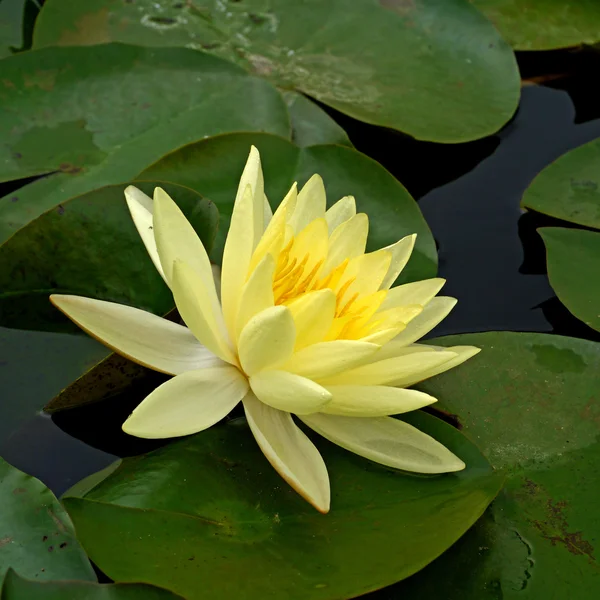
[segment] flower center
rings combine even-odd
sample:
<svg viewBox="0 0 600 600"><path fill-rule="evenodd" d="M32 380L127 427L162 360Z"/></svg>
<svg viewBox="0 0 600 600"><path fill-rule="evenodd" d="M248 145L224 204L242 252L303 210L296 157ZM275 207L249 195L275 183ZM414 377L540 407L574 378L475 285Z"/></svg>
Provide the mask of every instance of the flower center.
<svg viewBox="0 0 600 600"><path fill-rule="evenodd" d="M288 305L305 294L329 288L335 293L336 304L334 322L327 339L356 339L368 334L375 324L369 321L385 297L385 291L361 297L361 293L351 289L357 278L348 274L349 258L345 259L326 273L322 271L327 257L314 256L310 251L303 254L294 253L295 238L291 237L287 244L280 252L273 277L274 300L276 305Z"/></svg>

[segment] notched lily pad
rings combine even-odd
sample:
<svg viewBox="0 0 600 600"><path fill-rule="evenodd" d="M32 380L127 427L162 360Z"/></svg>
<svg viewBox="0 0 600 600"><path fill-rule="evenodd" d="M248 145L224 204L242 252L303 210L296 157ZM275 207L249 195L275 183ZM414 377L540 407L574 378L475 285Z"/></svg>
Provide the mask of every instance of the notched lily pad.
<svg viewBox="0 0 600 600"><path fill-rule="evenodd" d="M144 456L128 458L104 480L66 494L63 500L92 559L110 577L119 581L144 581L175 591L190 600L233 598L307 598L322 600L355 597L413 574L445 550L473 524L500 489L502 482L475 448L458 431L428 414L410 414L406 420L438 439L467 463L466 471L435 477L420 477L403 474L365 460L318 438L331 477L332 512L321 516L282 481L263 456L244 421L236 420L175 442Z"/></svg>
<svg viewBox="0 0 600 600"><path fill-rule="evenodd" d="M506 485L481 521L456 545L428 568L390 591L400 597L442 597L448 600L487 600L529 598L576 598L580 600L595 600L600 584L600 571L597 565L600 516L597 510L600 419L600 344L580 339L533 333L491 332L439 338L431 342L445 346L468 344L482 347L482 352L461 367L420 384L421 389L439 398L443 409L459 416L465 436L476 442L493 466L507 474Z"/></svg>
<svg viewBox="0 0 600 600"><path fill-rule="evenodd" d="M67 0L51 0L43 7L35 31L35 46L84 45L116 41L152 46L182 46L212 53L240 65L252 73L268 79L285 89L295 89L360 120L401 130L419 139L443 142L459 142L480 138L495 132L512 117L519 100L519 75L513 53L490 22L466 0L341 0L315 0L302 4L294 0L246 0L239 2L148 0L88 0L84 3Z"/></svg>

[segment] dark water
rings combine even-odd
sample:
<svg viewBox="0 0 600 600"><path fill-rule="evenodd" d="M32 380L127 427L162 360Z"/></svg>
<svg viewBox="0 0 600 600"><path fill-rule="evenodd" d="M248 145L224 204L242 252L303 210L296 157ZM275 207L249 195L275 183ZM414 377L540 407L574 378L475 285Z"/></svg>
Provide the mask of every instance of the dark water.
<svg viewBox="0 0 600 600"><path fill-rule="evenodd" d="M572 85L571 93L546 87L525 87L520 108L514 120L495 136L460 146L446 146L417 142L397 133L362 125L340 116L340 120L358 149L376 158L398 177L418 200L439 247L440 276L449 279L443 293L459 298L457 309L437 328L435 335L491 330L508 330L549 332L600 340L600 335L574 319L555 297L545 274L545 255L543 245L535 229L550 220L540 215L526 214L518 207L523 191L541 169L569 149L600 136L600 110L598 100L579 94L577 85ZM35 412L83 370L103 356L106 350L88 337L1 329L0 388L3 397L0 424L0 455L17 467L43 480L58 496L79 479L106 466L117 457L147 451L157 444L127 438L119 425L148 390L141 387L135 397L118 398L89 407L68 411L51 417Z"/></svg>

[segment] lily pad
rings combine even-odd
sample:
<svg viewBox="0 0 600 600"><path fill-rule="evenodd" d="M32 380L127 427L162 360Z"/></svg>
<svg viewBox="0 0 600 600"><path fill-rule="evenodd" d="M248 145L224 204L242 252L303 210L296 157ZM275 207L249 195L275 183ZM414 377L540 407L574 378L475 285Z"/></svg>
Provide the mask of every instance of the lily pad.
<svg viewBox="0 0 600 600"><path fill-rule="evenodd" d="M0 0L0 59L8 56L14 51L20 48L23 44L22 29L26 0Z"/></svg>
<svg viewBox="0 0 600 600"><path fill-rule="evenodd" d="M38 480L16 469L0 458L0 504L2 508L0 512L0 581L9 567L16 569L20 575L38 580L61 579L80 579L88 581L96 581L92 567L76 538L71 520L50 490Z"/></svg>
<svg viewBox="0 0 600 600"><path fill-rule="evenodd" d="M457 416L464 434L476 443L494 467L508 474L505 487L481 521L451 550L421 573L392 590L399 597L443 598L447 600L516 600L520 598L594 600L600 587L600 571L597 565L597 544L600 534L600 514L597 510L600 419L600 344L580 339L533 333L490 332L438 338L432 342L445 346L472 344L482 348L482 352L459 369L451 370L420 385L421 389L438 397L442 408Z"/></svg>
<svg viewBox="0 0 600 600"><path fill-rule="evenodd" d="M437 253L434 240L417 204L403 186L378 163L354 149L336 145L321 145L299 148L285 139L267 134L227 134L189 145L167 156L140 175L139 180L153 179L174 181L194 189L214 201L220 211L220 224L213 254L214 261L219 263L233 205L237 184L252 143L260 150L265 177L266 193L273 207L279 203L295 180L302 186L313 173L319 173L323 178L330 204L347 195L356 196L357 209L368 214L370 222L368 248L372 250L387 246L407 234L418 233L415 251L398 281L411 281L435 276L437 265Z"/></svg>
<svg viewBox="0 0 600 600"><path fill-rule="evenodd" d="M12 569L8 571L0 591L0 600L137 600L184 600L179 596L153 586L142 584L101 584L78 581L55 581L45 582L33 581L19 577Z"/></svg>
<svg viewBox="0 0 600 600"><path fill-rule="evenodd" d="M401 130L419 139L443 142L459 142L480 138L495 132L512 117L519 100L519 76L514 54L490 22L466 0L352 0L314 0L300 3L295 0L246 0L239 2L148 0L88 0L81 2L66 0L48 0L41 12L35 30L34 44L38 47L53 45L85 45L116 41L152 46L185 46L212 53L241 65L250 72L267 78L283 88L295 89L360 120Z"/></svg>
<svg viewBox="0 0 600 600"><path fill-rule="evenodd" d="M472 4L480 10L494 23L506 40L517 50L547 50L594 43L600 40L600 6L596 0L576 0L568 2L561 0L472 0Z"/></svg>
<svg viewBox="0 0 600 600"><path fill-rule="evenodd" d="M548 276L552 287L561 301L569 310L575 316L589 326L600 332L600 232L592 232L584 230L554 227L538 229L546 246L547 254Z"/></svg>
<svg viewBox="0 0 600 600"><path fill-rule="evenodd" d="M19 231L0 247L0 322L8 327L76 331L48 301L51 293L68 293L128 304L162 315L174 308L173 296L154 267L148 261L148 256L126 206L123 191L127 184L106 187L73 199L45 213ZM212 203L190 189L161 181L148 181L138 186L151 194L155 186L161 186L176 199L207 248L211 248L218 225L218 211Z"/></svg>
<svg viewBox="0 0 600 600"><path fill-rule="evenodd" d="M0 181L45 174L49 175L21 189L0 201L0 242L41 214L72 198L103 186L127 181L168 152L208 136L234 131L261 131L290 136L287 108L278 92L266 81L252 77L235 65L206 54L183 48L145 48L115 44L91 48L51 48L14 55L3 60L0 99L3 109L0 115Z"/></svg>
<svg viewBox="0 0 600 600"><path fill-rule="evenodd" d="M338 144L353 147L353 146L345 131L321 108L314 102L302 94L291 91L284 91L282 94L289 110L292 127L292 142L301 147L320 144Z"/></svg>
<svg viewBox="0 0 600 600"><path fill-rule="evenodd" d="M568 152L547 167L535 178L526 191L522 200L522 206L559 219L594 228L600 229L600 138Z"/></svg>
<svg viewBox="0 0 600 600"><path fill-rule="evenodd" d="M493 472L472 443L466 441L458 431L428 414L411 415L410 421L440 440L468 464L466 471L437 477L414 477L373 464L321 439L316 441L327 463L332 487L332 512L321 516L283 482L261 453L244 420L235 420L173 443L142 457L126 458L116 470L83 497L63 496L63 501L75 523L80 539L90 556L108 576L118 581L145 581L176 592L191 600L233 598L325 600L352 597L395 582L417 571L446 549L475 522L501 487L502 478Z"/></svg>

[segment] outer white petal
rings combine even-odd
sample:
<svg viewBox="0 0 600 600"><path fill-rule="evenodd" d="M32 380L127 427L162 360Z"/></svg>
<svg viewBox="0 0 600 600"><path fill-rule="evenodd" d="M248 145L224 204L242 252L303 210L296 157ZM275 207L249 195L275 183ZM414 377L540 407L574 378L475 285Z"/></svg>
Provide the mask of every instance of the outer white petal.
<svg viewBox="0 0 600 600"><path fill-rule="evenodd" d="M322 380L323 385L329 386L334 385L404 385L404 380L408 380L423 372L437 367L455 358L457 354L447 349L439 350L432 348L428 351L423 350L413 351L411 346L411 350L383 360L377 360L381 353L374 354L373 362L350 370L345 371ZM381 350L385 353L385 345Z"/></svg>
<svg viewBox="0 0 600 600"><path fill-rule="evenodd" d="M125 190L125 198L133 220L136 227L151 259L157 270L167 285L169 284L161 264L154 235L153 220L153 200L135 186L128 186Z"/></svg>
<svg viewBox="0 0 600 600"><path fill-rule="evenodd" d="M391 287L408 262L415 244L416 238L416 233L403 238L394 244L382 249L392 253L392 259L387 273L381 285L381 289L387 289Z"/></svg>
<svg viewBox="0 0 600 600"><path fill-rule="evenodd" d="M354 417L377 417L403 413L419 409L434 403L437 399L425 393L419 391L386 386L348 385L326 387L334 398L320 411L329 414L342 415Z"/></svg>
<svg viewBox="0 0 600 600"><path fill-rule="evenodd" d="M339 225L356 215L356 204L354 196L345 196L335 203L326 211L325 216L328 226L330 235Z"/></svg>
<svg viewBox="0 0 600 600"><path fill-rule="evenodd" d="M277 409L298 414L309 414L319 410L331 400L331 393L322 386L307 378L281 370L266 370L252 376L249 381L254 394L263 402Z"/></svg>
<svg viewBox="0 0 600 600"><path fill-rule="evenodd" d="M447 351L456 353L455 357L423 371L415 373L411 376L404 379L398 384L395 381L395 385L401 385L407 387L424 380L435 376L458 366L467 360L471 358L480 352L480 348L469 346L454 346L452 347L435 347L441 352Z"/></svg>
<svg viewBox="0 0 600 600"><path fill-rule="evenodd" d="M115 303L75 296L63 295L52 295L50 299L54 305L86 332L116 352L146 367L162 372L175 375L199 368L219 366L225 364L199 342L188 328L139 309Z"/></svg>
<svg viewBox="0 0 600 600"><path fill-rule="evenodd" d="M425 306L423 311L408 324L393 340L395 344L402 344L406 345L411 344L424 336L428 333L445 318L458 302L455 298L440 296L434 298Z"/></svg>
<svg viewBox="0 0 600 600"><path fill-rule="evenodd" d="M294 321L290 312L285 306L273 306L253 316L241 332L238 344L238 355L245 374L252 375L266 368L270 368L289 359L293 352L296 335L296 331Z"/></svg>
<svg viewBox="0 0 600 600"><path fill-rule="evenodd" d="M430 436L402 421L389 417L360 418L323 414L319 413L301 417L301 420L314 430L332 442L352 452L381 464L406 471L434 474L458 471L465 468L465 463Z"/></svg>
<svg viewBox="0 0 600 600"><path fill-rule="evenodd" d="M201 278L197 271L185 263L177 261L174 265L171 283L175 302L181 316L186 324L201 343L226 362L237 365L237 359L233 353L228 340L223 337L221 328L212 310L211 294L205 285L205 280Z"/></svg>
<svg viewBox="0 0 600 600"><path fill-rule="evenodd" d="M336 340L313 344L293 354L287 362L281 366L281 369L313 379L330 377L342 371L353 368L368 361L371 356L372 358L381 347L377 345L355 340Z"/></svg>
<svg viewBox="0 0 600 600"><path fill-rule="evenodd" d="M327 513L330 507L330 490L328 473L324 462L319 452L309 439L294 423L290 414L270 407L262 403L251 393L244 398L243 403L249 425L260 448L270 463L289 485L320 512Z"/></svg>
<svg viewBox="0 0 600 600"><path fill-rule="evenodd" d="M172 379L155 389L133 412L123 425L123 430L131 435L146 438L166 438L188 435L207 429L225 417L246 394L248 390L247 379L234 367L227 366L187 372Z"/></svg>
<svg viewBox="0 0 600 600"><path fill-rule="evenodd" d="M401 285L390 289L385 299L379 308L379 311L383 311L400 306L417 304L424 306L433 299L444 285L446 279L438 278L431 278L433 279L423 280Z"/></svg>

